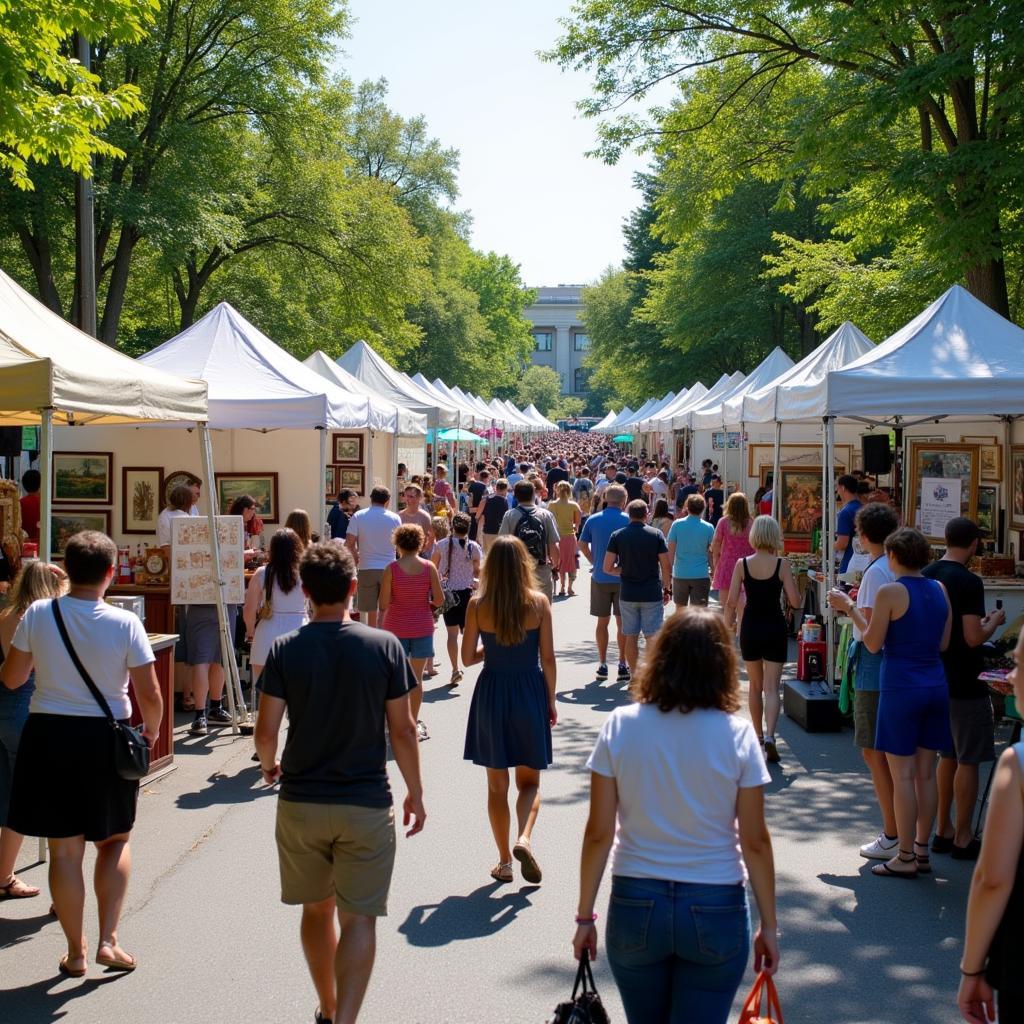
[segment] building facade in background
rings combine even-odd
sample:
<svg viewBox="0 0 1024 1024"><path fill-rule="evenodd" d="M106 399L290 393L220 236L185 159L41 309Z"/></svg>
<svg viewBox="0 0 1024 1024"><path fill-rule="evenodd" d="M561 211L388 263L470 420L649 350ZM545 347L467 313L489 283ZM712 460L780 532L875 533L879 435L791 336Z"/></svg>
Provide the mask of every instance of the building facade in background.
<svg viewBox="0 0 1024 1024"><path fill-rule="evenodd" d="M582 322L582 285L560 285L556 287L537 287L535 303L524 310L524 315L533 326L534 349L532 355L532 364L552 367L560 376L562 394L586 399L589 391L590 370L583 365L589 350L590 341Z"/></svg>

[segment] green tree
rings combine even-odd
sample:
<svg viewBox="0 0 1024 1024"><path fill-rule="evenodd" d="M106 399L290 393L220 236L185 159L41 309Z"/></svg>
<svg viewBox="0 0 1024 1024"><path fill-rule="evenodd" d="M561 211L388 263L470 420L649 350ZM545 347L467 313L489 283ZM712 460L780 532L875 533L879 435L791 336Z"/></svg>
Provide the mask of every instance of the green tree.
<svg viewBox="0 0 1024 1024"><path fill-rule="evenodd" d="M527 369L518 383L514 402L521 409L532 403L542 415L547 416L557 406L561 399L561 381L558 373L550 367L535 365Z"/></svg>
<svg viewBox="0 0 1024 1024"><path fill-rule="evenodd" d="M122 157L124 152L98 134L112 122L142 111L139 90L129 81L110 88L70 55L72 38L78 32L90 40L104 40L103 45L135 42L142 38L154 19L159 4L154 0L17 0L0 6L0 156L0 168L17 188L29 190L34 186L30 162L44 164L53 159L78 174L91 176L93 156Z"/></svg>
<svg viewBox="0 0 1024 1024"><path fill-rule="evenodd" d="M558 402L552 409L550 413L550 418L554 420L565 419L572 419L583 415L586 407L585 401L580 398L571 396L561 397Z"/></svg>

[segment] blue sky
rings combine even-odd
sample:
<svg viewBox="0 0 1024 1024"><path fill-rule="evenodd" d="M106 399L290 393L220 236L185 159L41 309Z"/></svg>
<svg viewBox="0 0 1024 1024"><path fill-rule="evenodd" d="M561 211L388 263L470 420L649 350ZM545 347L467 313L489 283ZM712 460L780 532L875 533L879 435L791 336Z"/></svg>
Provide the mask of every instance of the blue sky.
<svg viewBox="0 0 1024 1024"><path fill-rule="evenodd" d="M640 201L632 183L632 173L647 166L644 158L628 154L614 168L585 155L595 141L595 123L579 116L573 104L588 91L587 78L539 61L535 53L552 45L559 32L557 18L569 14L570 0L521 0L514 4L483 0L349 0L355 21L338 66L354 80L388 78L391 108L406 116L424 114L432 135L461 152L459 207L473 215L473 245L509 255L521 265L524 281L531 286L591 282L608 265L622 261L622 220Z"/></svg>

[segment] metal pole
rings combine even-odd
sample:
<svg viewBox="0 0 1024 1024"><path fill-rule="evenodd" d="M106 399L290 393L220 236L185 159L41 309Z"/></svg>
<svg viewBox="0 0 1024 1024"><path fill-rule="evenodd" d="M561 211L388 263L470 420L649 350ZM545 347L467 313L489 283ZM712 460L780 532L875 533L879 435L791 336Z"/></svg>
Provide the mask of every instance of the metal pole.
<svg viewBox="0 0 1024 1024"><path fill-rule="evenodd" d="M327 429L321 426L316 428L319 432L320 465L319 470L321 496L320 503L320 535L322 540L329 540L327 520L327 509L325 481L326 483L327 449L328 444Z"/></svg>
<svg viewBox="0 0 1024 1024"><path fill-rule="evenodd" d="M778 491L781 461L782 425L781 421L776 420L776 429L775 446L773 462L772 493L771 516L778 518L780 505L779 500L779 491Z"/></svg>
<svg viewBox="0 0 1024 1024"><path fill-rule="evenodd" d="M367 498L375 485L373 476L374 470L373 445L374 435L373 429L368 429L367 434L368 449L366 478L364 482L364 493L363 497Z"/></svg>
<svg viewBox="0 0 1024 1024"><path fill-rule="evenodd" d="M50 561L52 546L52 474L53 452L53 408L41 409L39 466L40 476L40 525L38 558L44 562ZM38 859L41 863L47 861L47 839L41 836L38 841Z"/></svg>
<svg viewBox="0 0 1024 1024"><path fill-rule="evenodd" d="M91 177L80 175L76 179L75 214L77 242L77 269L79 303L77 313L78 325L81 330L93 337L97 334L97 310L96 287L94 212L94 191ZM76 36L77 59L86 71L91 70L91 47L89 41L79 32Z"/></svg>
<svg viewBox="0 0 1024 1024"><path fill-rule="evenodd" d="M835 417L825 417L825 462L826 484L824 508L828 513L827 518L823 523L823 546L826 557L826 599L823 603L825 627L824 634L827 641L827 680L830 688L834 686L836 645L838 637L833 633L836 627L834 611L828 605L827 594L836 583L835 562L832 550L832 541L836 509L836 499L834 477Z"/></svg>

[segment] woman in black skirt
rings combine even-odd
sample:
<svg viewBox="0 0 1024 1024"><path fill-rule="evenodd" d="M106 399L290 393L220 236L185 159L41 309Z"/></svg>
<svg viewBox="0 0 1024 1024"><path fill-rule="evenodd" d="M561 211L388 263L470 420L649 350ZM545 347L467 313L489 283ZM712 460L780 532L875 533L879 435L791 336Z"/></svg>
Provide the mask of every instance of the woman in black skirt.
<svg viewBox="0 0 1024 1024"><path fill-rule="evenodd" d="M94 960L98 965L130 972L137 961L119 945L117 927L130 873L129 837L135 818L139 782L123 780L115 768L115 733L73 662L57 627L56 602L72 647L116 720L127 721L131 713L128 684L131 679L143 720L143 733L151 746L157 737L163 710L150 644L138 616L106 604L102 598L116 570L117 550L111 539L91 530L68 539L64 565L70 580L70 592L58 600L39 600L29 607L18 627L0 675L7 689L24 686L34 668L35 686L16 761L8 822L16 832L50 839L49 881L54 906L67 940L67 953L59 962L60 972L79 978L87 972L87 952L83 920L85 891L82 865L87 841L97 845L94 884L99 913L99 939Z"/></svg>

